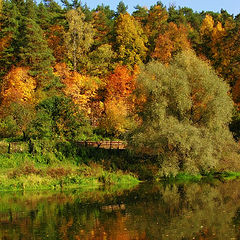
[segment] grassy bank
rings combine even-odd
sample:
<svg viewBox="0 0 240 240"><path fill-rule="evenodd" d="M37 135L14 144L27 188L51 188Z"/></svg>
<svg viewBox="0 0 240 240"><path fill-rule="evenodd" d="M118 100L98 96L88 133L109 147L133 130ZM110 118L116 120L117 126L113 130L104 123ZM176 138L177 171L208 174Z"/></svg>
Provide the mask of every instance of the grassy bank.
<svg viewBox="0 0 240 240"><path fill-rule="evenodd" d="M15 190L30 190L53 189L86 188L96 188L102 185L114 185L123 187L124 186L135 185L139 182L137 178L131 174L118 170L113 171L109 169L108 170L104 169L103 165L91 162L90 164L79 163L73 159L65 159L60 161L53 155L45 156L20 153L16 153L12 154L0 154L0 191Z"/></svg>
<svg viewBox="0 0 240 240"><path fill-rule="evenodd" d="M28 147L27 143L21 142L16 144L11 143L11 154L6 153L8 143L4 142L5 153L0 154L0 191L13 190L67 189L72 188L97 188L104 185L127 187L131 185L136 185L139 181L138 179L145 181L162 181L170 183L180 183L206 181L218 180L222 181L235 179L240 177L240 172L226 172L216 173L212 172L204 175L194 175L183 173L179 173L174 177L162 178L159 173L160 165L159 161L156 156L142 155L137 155L130 151L125 150L89 148L81 147L76 144L68 142L58 142L53 145L48 142L34 142L34 154L28 154Z"/></svg>
<svg viewBox="0 0 240 240"><path fill-rule="evenodd" d="M180 173L178 174L174 177L160 178L155 179L160 182L164 182L172 184L173 183L179 183L177 184L192 182L203 182L222 181L220 182L231 180L240 179L240 172L232 172L228 171L230 172L215 173L211 173L203 175L197 174L198 175L193 175L185 173Z"/></svg>

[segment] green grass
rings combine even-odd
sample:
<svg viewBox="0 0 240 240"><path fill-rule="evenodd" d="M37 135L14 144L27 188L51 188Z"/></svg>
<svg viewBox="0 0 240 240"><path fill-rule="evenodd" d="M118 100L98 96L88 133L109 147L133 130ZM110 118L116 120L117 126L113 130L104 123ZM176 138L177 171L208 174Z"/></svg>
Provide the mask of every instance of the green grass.
<svg viewBox="0 0 240 240"><path fill-rule="evenodd" d="M240 172L234 172L228 171L230 172L223 172L221 175L224 180L232 180L240 178Z"/></svg>
<svg viewBox="0 0 240 240"><path fill-rule="evenodd" d="M25 154L0 154L0 191L19 190L63 189L92 188L98 188L99 186L114 185L131 185L133 186L139 183L138 179L132 174L126 173L119 170L111 171L113 170L107 170L100 164L90 162L89 164L79 163L73 159L62 159L62 162L54 155L50 154L46 156Z"/></svg>
<svg viewBox="0 0 240 240"><path fill-rule="evenodd" d="M195 175L190 174L186 173L180 173L175 176L176 177L172 176L163 178L157 178L156 180L161 182L174 183L179 183L196 182L200 182L203 178L203 176L199 174Z"/></svg>
<svg viewBox="0 0 240 240"><path fill-rule="evenodd" d="M195 182L199 182L208 181L206 182L212 181L216 181L218 180L223 181L232 180L240 178L240 172L232 172L228 171L230 172L215 173L211 173L203 175L197 174L198 175L193 175L186 173L180 173L178 174L174 177L169 177L157 179L158 181L162 181L168 183L180 183Z"/></svg>

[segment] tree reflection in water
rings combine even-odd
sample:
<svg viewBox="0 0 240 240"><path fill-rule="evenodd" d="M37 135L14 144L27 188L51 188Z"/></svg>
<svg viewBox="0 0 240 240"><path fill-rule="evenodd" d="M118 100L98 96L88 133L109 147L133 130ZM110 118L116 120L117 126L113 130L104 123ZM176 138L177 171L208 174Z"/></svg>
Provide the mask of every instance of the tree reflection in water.
<svg viewBox="0 0 240 240"><path fill-rule="evenodd" d="M8 193L1 194L0 211L0 239L8 240L23 239L49 239L70 240L74 239L105 240L103 239L112 240L179 239L183 240L194 239L240 239L240 190L238 181L223 183L211 183L176 185L146 184L142 184L138 187L132 190L120 190L106 189L81 192L82 191L54 193L46 192L33 194L33 193L12 194Z"/></svg>

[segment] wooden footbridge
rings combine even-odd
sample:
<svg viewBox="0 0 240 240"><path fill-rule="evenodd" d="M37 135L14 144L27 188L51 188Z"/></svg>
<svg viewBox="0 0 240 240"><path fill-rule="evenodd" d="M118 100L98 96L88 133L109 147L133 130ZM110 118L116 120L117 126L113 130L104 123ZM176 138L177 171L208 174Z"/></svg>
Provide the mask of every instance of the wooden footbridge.
<svg viewBox="0 0 240 240"><path fill-rule="evenodd" d="M76 143L79 144L77 145L88 147L102 148L107 149L125 149L127 144L125 143L127 142L119 141L80 141Z"/></svg>

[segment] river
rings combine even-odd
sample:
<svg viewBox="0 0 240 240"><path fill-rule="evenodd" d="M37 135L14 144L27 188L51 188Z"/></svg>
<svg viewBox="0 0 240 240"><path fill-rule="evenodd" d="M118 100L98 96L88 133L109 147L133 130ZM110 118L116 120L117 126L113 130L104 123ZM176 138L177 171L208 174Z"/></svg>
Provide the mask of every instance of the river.
<svg viewBox="0 0 240 240"><path fill-rule="evenodd" d="M36 192L0 193L0 240L43 240L47 239L56 240L141 240L154 240L169 239L173 240L202 239L231 239L240 239L240 181L221 182L217 181L209 183L165 184L142 183L133 189L123 190L117 186L93 190L73 190L64 192Z"/></svg>

